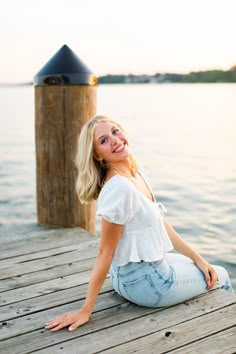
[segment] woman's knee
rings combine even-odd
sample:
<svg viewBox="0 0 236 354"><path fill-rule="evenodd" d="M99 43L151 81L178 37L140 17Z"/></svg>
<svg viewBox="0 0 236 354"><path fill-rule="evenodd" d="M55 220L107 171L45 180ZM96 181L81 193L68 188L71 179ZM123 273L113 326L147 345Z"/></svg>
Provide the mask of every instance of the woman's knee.
<svg viewBox="0 0 236 354"><path fill-rule="evenodd" d="M218 281L216 285L216 287L221 287L225 289L226 290L231 290L232 292L232 287L229 276L227 271L224 267L220 266L213 265L213 266L217 273L218 277Z"/></svg>

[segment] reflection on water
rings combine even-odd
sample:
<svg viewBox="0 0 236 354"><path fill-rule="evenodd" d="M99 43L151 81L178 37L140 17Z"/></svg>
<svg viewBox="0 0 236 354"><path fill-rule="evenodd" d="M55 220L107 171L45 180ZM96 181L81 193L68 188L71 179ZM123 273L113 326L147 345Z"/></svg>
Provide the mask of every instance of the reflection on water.
<svg viewBox="0 0 236 354"><path fill-rule="evenodd" d="M147 170L156 199L164 203L168 210L167 218L182 236L193 244L209 261L226 265L236 286L236 217L236 125L235 84L199 84L193 85L165 84L161 85L106 85L98 87L98 113L109 115L118 120L126 127L130 137L133 153ZM36 223L34 133L34 100L32 87L1 88L0 103L1 107L0 126L0 231L8 224Z"/></svg>

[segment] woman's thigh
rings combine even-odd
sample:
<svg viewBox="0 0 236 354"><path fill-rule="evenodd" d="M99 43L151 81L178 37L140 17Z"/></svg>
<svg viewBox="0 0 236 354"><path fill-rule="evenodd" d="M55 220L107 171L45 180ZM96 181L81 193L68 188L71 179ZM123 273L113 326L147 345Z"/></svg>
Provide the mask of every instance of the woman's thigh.
<svg viewBox="0 0 236 354"><path fill-rule="evenodd" d="M160 301L159 306L167 306L179 303L208 291L206 282L204 274L200 270L190 259L180 254L168 253L166 256L166 260L169 265L173 270L173 277L174 281L171 287L168 291L165 297ZM215 286L215 288L223 287L227 290L232 290L232 289L227 271L222 267L213 265L218 275L218 281Z"/></svg>
<svg viewBox="0 0 236 354"><path fill-rule="evenodd" d="M173 281L172 285L162 300L159 305L162 306L167 306L176 304L187 300L195 296L199 295L208 291L207 286L204 275L194 263L188 258L179 254L170 253L166 255L166 260L169 265L173 271Z"/></svg>

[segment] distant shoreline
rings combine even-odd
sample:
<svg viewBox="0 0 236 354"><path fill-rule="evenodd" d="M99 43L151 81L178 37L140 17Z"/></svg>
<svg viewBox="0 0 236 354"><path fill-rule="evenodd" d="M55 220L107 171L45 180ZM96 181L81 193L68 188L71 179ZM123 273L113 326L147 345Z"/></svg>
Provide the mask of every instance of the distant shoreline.
<svg viewBox="0 0 236 354"><path fill-rule="evenodd" d="M222 70L211 70L205 71L191 72L186 74L170 73L157 73L152 75L142 74L138 75L130 74L126 75L122 74L109 74L102 76L98 76L98 84L145 84L180 83L236 83L236 65L226 71ZM32 86L34 82L23 82L21 83L0 83L0 87L7 87L28 86Z"/></svg>
<svg viewBox="0 0 236 354"><path fill-rule="evenodd" d="M0 83L0 87L12 87L27 86L32 86L33 84L33 82L28 82L30 83Z"/></svg>
<svg viewBox="0 0 236 354"><path fill-rule="evenodd" d="M120 84L118 83L127 84L133 84L146 83L151 84L155 83L159 84L164 83L236 83L236 66L234 66L227 71L221 70L211 70L205 71L191 72L186 74L168 73L157 73L153 75L145 75L147 74L139 75L135 75L131 74L127 75L113 75L111 74L99 77L99 84Z"/></svg>

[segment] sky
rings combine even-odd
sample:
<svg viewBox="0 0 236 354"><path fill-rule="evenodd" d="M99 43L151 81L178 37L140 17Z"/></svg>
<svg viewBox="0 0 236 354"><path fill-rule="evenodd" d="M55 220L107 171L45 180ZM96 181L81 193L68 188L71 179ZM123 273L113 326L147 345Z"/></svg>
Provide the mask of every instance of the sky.
<svg viewBox="0 0 236 354"><path fill-rule="evenodd" d="M1 64L0 75L0 83L32 82L34 76L59 49L66 43L87 65L98 76L109 74L151 74L168 72L185 73L192 71L215 69L228 70L231 66L236 65L236 0L121 0L117 1L107 0L9 0L1 2L0 15Z"/></svg>

